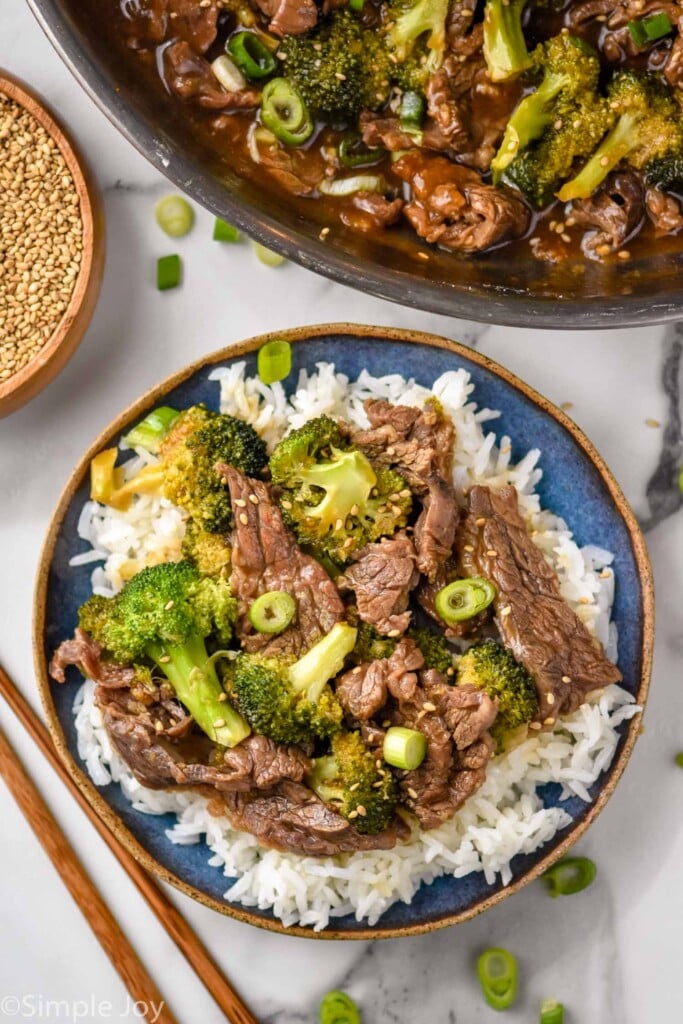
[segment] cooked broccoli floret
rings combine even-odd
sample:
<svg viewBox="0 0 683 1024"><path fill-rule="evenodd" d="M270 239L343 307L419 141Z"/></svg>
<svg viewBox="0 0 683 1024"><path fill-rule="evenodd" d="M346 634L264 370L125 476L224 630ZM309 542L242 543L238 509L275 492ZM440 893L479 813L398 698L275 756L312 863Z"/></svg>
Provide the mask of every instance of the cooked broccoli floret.
<svg viewBox="0 0 683 1024"><path fill-rule="evenodd" d="M483 50L490 78L495 82L514 78L521 74L531 63L522 27L522 16L528 0L487 0L484 10L484 33Z"/></svg>
<svg viewBox="0 0 683 1024"><path fill-rule="evenodd" d="M351 660L356 664L366 663L390 657L396 646L396 640L381 634L372 626L364 622L359 622L357 628L357 640L351 655Z"/></svg>
<svg viewBox="0 0 683 1024"><path fill-rule="evenodd" d="M307 777L308 784L323 801L330 804L361 833L372 834L381 832L389 825L395 813L398 795L396 782L388 766L378 768L374 754L366 748L358 732L337 733L332 739L332 754L315 759L313 772Z"/></svg>
<svg viewBox="0 0 683 1024"><path fill-rule="evenodd" d="M583 40L562 33L537 47L531 58L530 77L538 83L534 91L521 101L509 119L502 142L491 164L494 184L498 184L505 170L537 139L543 140L543 154L536 171L552 185L570 173L574 157L591 153L609 123L609 109L596 97L600 67L598 56ZM528 165L520 176L526 185L530 176L532 184L521 190L547 193L545 182L535 187L533 174ZM544 165L549 156L553 165L549 168Z"/></svg>
<svg viewBox="0 0 683 1024"><path fill-rule="evenodd" d="M226 532L232 526L232 513L228 491L214 468L218 462L226 462L252 477L258 477L267 464L266 445L249 424L232 416L215 413L198 404L184 411L172 426L160 448L160 454L164 468L164 493L167 498L187 511L202 528L212 533Z"/></svg>
<svg viewBox="0 0 683 1024"><path fill-rule="evenodd" d="M446 20L449 12L450 0L417 0L408 6L399 0L389 7L390 17L394 20L388 31L388 43L399 66L417 56L426 76L439 69L444 59L446 48ZM417 65L411 64L411 73L417 73Z"/></svg>
<svg viewBox="0 0 683 1024"><path fill-rule="evenodd" d="M453 652L445 638L442 634L428 628L412 628L408 630L407 636L414 641L420 650L425 660L425 669L435 669L444 674L453 669Z"/></svg>
<svg viewBox="0 0 683 1024"><path fill-rule="evenodd" d="M587 198L600 186L610 172L623 160L639 170L645 169L655 162L683 151L683 122L680 109L670 91L656 75L625 70L616 73L608 89L609 105L617 121L577 176L563 186L557 195L561 201Z"/></svg>
<svg viewBox="0 0 683 1024"><path fill-rule="evenodd" d="M345 657L352 651L356 638L356 630L345 623L337 623L332 630L295 662L244 653L238 656L232 667L232 692L238 707L255 731L282 743L298 743L318 737L327 737L340 730L343 716L341 707L327 683L342 670Z"/></svg>
<svg viewBox="0 0 683 1024"><path fill-rule="evenodd" d="M344 8L333 12L312 31L298 35L284 35L277 52L283 61L283 74L294 82L311 113L353 122L363 108L377 109L387 100L390 89L390 64L388 54L382 43L381 35L363 27L351 10Z"/></svg>
<svg viewBox="0 0 683 1024"><path fill-rule="evenodd" d="M178 698L192 715L199 727L214 741L225 746L234 746L250 733L249 726L228 702L206 648L206 637L213 636L222 646L230 642L237 606L226 581L204 578L188 561L158 565L144 569L129 581L114 598L92 596L79 610L79 623L117 664L133 664L147 657L169 679Z"/></svg>
<svg viewBox="0 0 683 1024"><path fill-rule="evenodd" d="M488 640L470 648L459 660L457 666L457 685L474 685L498 700L499 711L490 731L499 749L504 748L507 737L520 727L532 721L538 713L538 700L533 679L524 667L517 661L506 647L494 640Z"/></svg>
<svg viewBox="0 0 683 1024"><path fill-rule="evenodd" d="M646 169L646 178L647 184L665 191L674 190L679 192L683 190L683 147L679 150L674 150L669 156L656 159L649 163Z"/></svg>
<svg viewBox="0 0 683 1024"><path fill-rule="evenodd" d="M285 520L294 529L301 544L307 546L316 554L325 555L342 565L355 551L382 536L390 536L398 527L406 526L412 505L412 495L402 476L391 469L379 468L375 470L361 450L347 443L338 426L330 417L322 416L287 435L277 446L269 461L273 481L281 490L280 504Z"/></svg>
<svg viewBox="0 0 683 1024"><path fill-rule="evenodd" d="M183 557L194 565L203 576L222 577L227 578L230 572L231 558L231 549L225 535L220 533L210 533L194 520L190 520L187 524L186 532L182 544L182 551Z"/></svg>
<svg viewBox="0 0 683 1024"><path fill-rule="evenodd" d="M429 628L411 627L405 635L414 642L423 654L426 669L435 669L445 674L453 669L453 652L444 636ZM381 635L374 627L361 621L358 626L358 637L350 658L354 663L359 664L389 658L395 651L398 639Z"/></svg>

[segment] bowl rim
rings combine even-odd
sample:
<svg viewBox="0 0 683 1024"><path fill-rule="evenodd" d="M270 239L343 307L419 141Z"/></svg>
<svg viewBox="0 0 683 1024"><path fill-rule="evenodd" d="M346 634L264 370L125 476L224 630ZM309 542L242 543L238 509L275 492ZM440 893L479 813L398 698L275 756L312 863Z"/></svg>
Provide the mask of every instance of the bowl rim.
<svg viewBox="0 0 683 1024"><path fill-rule="evenodd" d="M100 205L99 194L95 181L77 144L42 96L25 82L5 69L0 67L0 92L24 108L45 130L55 143L71 174L79 201L79 212L82 225L82 250L80 267L67 306L49 338L30 361L15 374L0 383L0 417L9 414L19 408L50 382L48 369L57 359L59 372L75 352L81 342L94 309L101 282L104 263L104 222L98 211ZM78 320L82 310L86 317Z"/></svg>
<svg viewBox="0 0 683 1024"><path fill-rule="evenodd" d="M28 0L29 7L67 67L106 117L159 172L213 214L227 220L260 243L309 270L347 286L402 305L460 319L527 328L552 328L556 330L605 329L651 325L679 320L683 312L683 283L666 298L655 301L626 294L611 298L600 296L590 299L565 300L560 296L528 295L524 292L476 291L472 288L459 289L457 284L434 282L397 270L389 278L378 261L363 262L361 287L356 256L328 246L321 238L304 235L294 227L284 228L279 221L236 196L209 174L159 139L151 126L133 110L90 54L79 43L60 4L50 0Z"/></svg>
<svg viewBox="0 0 683 1024"><path fill-rule="evenodd" d="M319 932L297 925L287 927L280 920L258 917L248 908L215 899L184 881L150 855L111 808L69 751L54 705L45 649L45 635L48 582L55 546L66 512L82 482L86 479L91 458L120 435L122 429L171 390L204 369L257 351L265 343L279 338L295 343L331 335L370 338L374 341L407 342L443 349L496 375L554 419L571 435L600 474L627 528L641 583L643 634L641 676L635 700L644 709L649 688L654 644L654 580L645 541L634 513L611 471L583 431L560 409L506 368L474 349L439 336L403 329L336 323L295 328L252 337L199 358L146 391L111 421L91 444L70 475L52 514L39 558L33 605L33 655L40 697L52 738L58 753L78 787L114 835L148 871L204 905L236 919L270 931L307 938L357 940L404 937L423 934L471 919L534 881L576 843L601 812L613 792L627 764L640 731L642 711L631 718L620 755L610 766L610 776L587 812L566 837L517 880L465 910L418 924L385 929L375 926L353 932L329 928Z"/></svg>

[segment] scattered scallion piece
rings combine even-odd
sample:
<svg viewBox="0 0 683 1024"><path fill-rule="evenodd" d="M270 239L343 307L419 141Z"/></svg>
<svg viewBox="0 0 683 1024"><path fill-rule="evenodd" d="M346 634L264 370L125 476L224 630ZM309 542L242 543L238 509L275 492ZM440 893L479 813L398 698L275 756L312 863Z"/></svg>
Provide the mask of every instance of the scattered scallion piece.
<svg viewBox="0 0 683 1024"><path fill-rule="evenodd" d="M541 1004L539 1024L563 1024L564 1020L564 1008L562 1004L554 1000L546 1000Z"/></svg>
<svg viewBox="0 0 683 1024"><path fill-rule="evenodd" d="M257 360L258 375L263 383L269 385L284 379L291 373L292 359L291 344L284 340L274 340L263 345L258 353Z"/></svg>
<svg viewBox="0 0 683 1024"><path fill-rule="evenodd" d="M352 131L343 136L339 144L338 151L340 163L345 167L350 168L371 166L383 159L386 154L383 149L371 149L365 146L359 132Z"/></svg>
<svg viewBox="0 0 683 1024"><path fill-rule="evenodd" d="M677 766L681 768L683 768L683 752L681 752L676 755L674 759Z"/></svg>
<svg viewBox="0 0 683 1024"><path fill-rule="evenodd" d="M361 1024L361 1017L357 1006L351 997L339 990L332 990L325 995L321 1001L319 1015L320 1024Z"/></svg>
<svg viewBox="0 0 683 1024"><path fill-rule="evenodd" d="M257 80L268 76L275 72L278 66L277 60L264 43L255 33L247 31L240 31L231 37L226 44L226 50L231 56L241 72L250 80Z"/></svg>
<svg viewBox="0 0 683 1024"><path fill-rule="evenodd" d="M285 261L284 257L268 249L259 243L255 242L253 244L254 252L258 260L265 265L271 267L277 267L282 265Z"/></svg>
<svg viewBox="0 0 683 1024"><path fill-rule="evenodd" d="M158 258L157 269L157 284L158 290L162 291L172 289L178 286L181 280L181 261L179 255L174 254Z"/></svg>
<svg viewBox="0 0 683 1024"><path fill-rule="evenodd" d="M349 0L349 7L354 11L359 13L363 10L364 6L364 0Z"/></svg>
<svg viewBox="0 0 683 1024"><path fill-rule="evenodd" d="M667 36L672 31L673 26L666 12L660 12L644 18L630 21L628 25L629 33L637 46L642 47Z"/></svg>
<svg viewBox="0 0 683 1024"><path fill-rule="evenodd" d="M427 752L427 742L425 737L421 732L404 727L395 726L389 728L385 734L383 745L383 756L386 763L398 768L411 771L417 769L423 761Z"/></svg>
<svg viewBox="0 0 683 1024"><path fill-rule="evenodd" d="M245 88L246 84L246 79L231 57L222 54L211 63L211 68L216 78L227 92L237 92Z"/></svg>
<svg viewBox="0 0 683 1024"><path fill-rule="evenodd" d="M682 493L683 491L683 469L681 469L681 470L678 477L678 483L679 489Z"/></svg>
<svg viewBox="0 0 683 1024"><path fill-rule="evenodd" d="M286 591L270 591L259 596L252 604L249 610L249 619L253 627L260 633L276 635L284 631L293 619L296 613L296 602Z"/></svg>
<svg viewBox="0 0 683 1024"><path fill-rule="evenodd" d="M517 992L517 962L515 957L507 950L500 948L492 948L485 951L479 958L477 962L477 974L485 998L489 1006L497 1010L503 1010L509 1008L515 1000Z"/></svg>
<svg viewBox="0 0 683 1024"><path fill-rule="evenodd" d="M260 115L262 123L281 141L290 146L300 146L309 139L314 129L314 124L302 96L296 86L286 78L276 78L270 80L263 89Z"/></svg>
<svg viewBox="0 0 683 1024"><path fill-rule="evenodd" d="M126 445L131 448L142 448L153 453L157 452L162 441L173 423L178 417L178 411L170 407L162 406L153 410L130 431L123 438Z"/></svg>
<svg viewBox="0 0 683 1024"><path fill-rule="evenodd" d="M344 178L332 179L323 179L317 187L322 194L334 197L342 197L354 194L358 192L368 192L380 194L386 190L386 182L382 175L361 174Z"/></svg>
<svg viewBox="0 0 683 1024"><path fill-rule="evenodd" d="M179 195L169 195L159 200L155 207L155 217L158 225L168 236L176 238L182 237L189 233L194 223L194 213L193 209L186 199Z"/></svg>
<svg viewBox="0 0 683 1024"><path fill-rule="evenodd" d="M239 230L230 224L220 218L216 218L214 223L213 240L223 242L235 243L240 241L241 236Z"/></svg>
<svg viewBox="0 0 683 1024"><path fill-rule="evenodd" d="M455 580L440 590L435 596L435 609L442 620L448 625L468 620L478 614L490 605L495 596L496 592L494 585L487 579L483 577L472 577L465 579Z"/></svg>
<svg viewBox="0 0 683 1024"><path fill-rule="evenodd" d="M542 875L547 885L550 895L554 897L575 894L590 886L596 877L597 871L595 863L587 857L568 857L561 860Z"/></svg>

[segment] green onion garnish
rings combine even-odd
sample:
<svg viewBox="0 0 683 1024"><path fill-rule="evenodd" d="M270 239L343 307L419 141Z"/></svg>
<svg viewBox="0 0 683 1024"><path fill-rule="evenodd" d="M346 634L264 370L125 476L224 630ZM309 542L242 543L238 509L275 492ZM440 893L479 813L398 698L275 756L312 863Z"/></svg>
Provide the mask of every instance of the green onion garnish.
<svg viewBox="0 0 683 1024"><path fill-rule="evenodd" d="M509 951L499 948L493 948L485 951L479 958L477 962L477 973L485 999L490 1006L498 1011L509 1008L514 1001L517 993L517 960Z"/></svg>
<svg viewBox="0 0 683 1024"><path fill-rule="evenodd" d="M677 766L681 768L683 768L683 752L681 752L676 755L674 759Z"/></svg>
<svg viewBox="0 0 683 1024"><path fill-rule="evenodd" d="M541 1004L539 1024L563 1024L564 1020L564 1008L562 1004L554 1000L546 1000Z"/></svg>
<svg viewBox="0 0 683 1024"><path fill-rule="evenodd" d="M339 159L342 166L350 168L371 166L383 159L386 154L383 149L371 149L365 146L359 132L353 131L343 136L339 144L338 151Z"/></svg>
<svg viewBox="0 0 683 1024"><path fill-rule="evenodd" d="M290 146L300 146L309 139L314 129L314 124L304 100L296 86L286 78L276 78L270 80L263 89L260 115L262 123L281 141Z"/></svg>
<svg viewBox="0 0 683 1024"><path fill-rule="evenodd" d="M666 12L660 12L638 20L633 20L628 23L629 33L637 46L643 47L668 35L672 31L673 26Z"/></svg>
<svg viewBox="0 0 683 1024"><path fill-rule="evenodd" d="M235 243L240 241L241 236L239 230L220 218L216 218L214 223L213 240L223 242Z"/></svg>
<svg viewBox="0 0 683 1024"><path fill-rule="evenodd" d="M444 587L435 596L435 608L439 616L447 625L451 625L468 620L478 614L490 605L495 597L496 591L494 586L488 579L481 577L456 580Z"/></svg>
<svg viewBox="0 0 683 1024"><path fill-rule="evenodd" d="M339 990L332 990L325 995L321 1001L319 1015L320 1024L361 1024L361 1019L357 1006L351 997Z"/></svg>
<svg viewBox="0 0 683 1024"><path fill-rule="evenodd" d="M425 737L421 732L404 727L390 727L385 734L383 746L383 756L386 763L398 768L411 771L417 769L423 761L427 752L427 742Z"/></svg>
<svg viewBox="0 0 683 1024"><path fill-rule="evenodd" d="M678 483L679 489L682 493L683 491L683 469L681 469L681 470L678 477Z"/></svg>
<svg viewBox="0 0 683 1024"><path fill-rule="evenodd" d="M226 44L226 51L231 55L241 72L250 80L257 80L271 75L278 68L278 63L275 57L256 34L246 31L240 31L231 37Z"/></svg>
<svg viewBox="0 0 683 1024"><path fill-rule="evenodd" d="M192 228L194 221L194 211L186 199L178 195L170 195L159 200L155 207L155 217L158 225L168 236L176 238L185 236Z"/></svg>
<svg viewBox="0 0 683 1024"><path fill-rule="evenodd" d="M364 0L349 0L349 7L354 11L358 13L362 11L364 7Z"/></svg>
<svg viewBox="0 0 683 1024"><path fill-rule="evenodd" d="M249 618L253 627L260 633L276 635L284 631L292 621L296 613L296 602L286 591L271 591L261 595L254 601L249 610Z"/></svg>
<svg viewBox="0 0 683 1024"><path fill-rule="evenodd" d="M597 874L597 868L593 861L584 857L569 857L561 860L543 874L542 878L546 881L550 895L554 897L575 894L590 886Z"/></svg>
<svg viewBox="0 0 683 1024"><path fill-rule="evenodd" d="M157 452L162 441L173 423L178 417L179 413L174 409L163 405L153 410L128 433L122 439L129 448L142 448L153 453Z"/></svg>
<svg viewBox="0 0 683 1024"><path fill-rule="evenodd" d="M292 361L291 345L286 340L275 340L265 344L258 352L257 361L258 375L263 383L269 385L284 379L291 373Z"/></svg>
<svg viewBox="0 0 683 1024"><path fill-rule="evenodd" d="M181 261L179 255L175 254L159 258L157 265L157 286L160 291L171 289L176 287L180 284L181 278Z"/></svg>
<svg viewBox="0 0 683 1024"><path fill-rule="evenodd" d="M253 244L254 252L258 260L265 265L271 267L277 267L282 265L285 261L284 257L270 250L259 243L255 242Z"/></svg>

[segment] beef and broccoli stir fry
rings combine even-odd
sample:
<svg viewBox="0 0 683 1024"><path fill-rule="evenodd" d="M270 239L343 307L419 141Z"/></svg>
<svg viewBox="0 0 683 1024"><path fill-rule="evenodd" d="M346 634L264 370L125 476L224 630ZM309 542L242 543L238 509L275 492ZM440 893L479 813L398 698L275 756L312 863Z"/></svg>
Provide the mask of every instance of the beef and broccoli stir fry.
<svg viewBox="0 0 683 1024"><path fill-rule="evenodd" d="M323 415L288 433L270 453L249 424L196 405L184 411L158 408L127 436L128 443L158 455L133 479L123 479L112 448L95 457L91 469L93 498L125 511L139 494L160 493L183 509L186 525L182 560L146 565L113 597L93 595L82 605L74 637L61 643L52 660L51 675L60 683L71 664L96 683L95 701L116 750L144 786L194 788L212 798L212 807L267 846L316 856L391 847L418 828L431 829L448 820L483 782L490 757L577 708L590 692L622 678L560 593L558 579L529 535L512 485L493 490L481 484L459 494L452 483L453 424L435 401L422 410L369 398L365 430Z"/></svg>
<svg viewBox="0 0 683 1024"><path fill-rule="evenodd" d="M98 10L108 9L119 37L156 71L167 91L185 107L186 115L206 123L212 148L240 157L268 183L324 208L326 224L386 238L408 231L425 243L461 254L481 253L514 242L528 246L537 258L559 262L578 251L593 259L629 259L628 245L642 232L648 243L681 232L683 179L683 6L664 0L219 0L108 0Z"/></svg>

